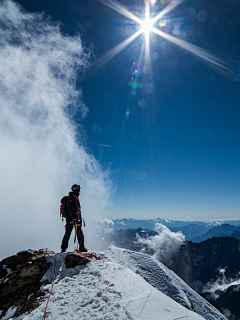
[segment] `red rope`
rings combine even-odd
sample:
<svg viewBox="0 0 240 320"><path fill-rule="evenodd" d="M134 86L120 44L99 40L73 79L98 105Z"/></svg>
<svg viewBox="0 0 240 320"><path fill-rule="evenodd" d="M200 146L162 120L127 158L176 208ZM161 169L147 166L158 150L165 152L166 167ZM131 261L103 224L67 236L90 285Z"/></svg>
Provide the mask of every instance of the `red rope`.
<svg viewBox="0 0 240 320"><path fill-rule="evenodd" d="M96 260L100 260L107 257L102 256L101 258L101 256L97 256L96 253L92 252L90 253L82 252L77 249L73 250L79 253L83 256L85 256L85 257L90 259L95 258Z"/></svg>
<svg viewBox="0 0 240 320"><path fill-rule="evenodd" d="M54 260L54 271L52 285L51 289L47 302L44 314L44 320L46 319L46 313L47 309L51 294L52 294L52 292L54 284L55 276L56 262L55 258L50 255L47 251L47 248L46 250L46 254Z"/></svg>

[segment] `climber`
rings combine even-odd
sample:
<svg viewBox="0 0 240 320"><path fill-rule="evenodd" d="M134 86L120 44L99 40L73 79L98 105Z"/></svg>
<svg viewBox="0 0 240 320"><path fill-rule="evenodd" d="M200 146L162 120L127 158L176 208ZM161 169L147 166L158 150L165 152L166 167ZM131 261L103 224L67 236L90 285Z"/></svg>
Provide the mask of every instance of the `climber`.
<svg viewBox="0 0 240 320"><path fill-rule="evenodd" d="M75 238L77 238L79 245L79 251L82 252L87 252L87 250L84 245L84 236L82 230L82 222L83 220L81 214L81 208L79 199L80 191L80 185L74 184L71 188L72 191L69 192L69 195L64 197L61 201L62 205L61 205L63 208L63 204L62 200L65 199L66 203L65 209L66 213L62 215L66 218L65 233L63 237L61 248L61 252L65 252L68 247L68 243L70 238L73 227L75 228Z"/></svg>

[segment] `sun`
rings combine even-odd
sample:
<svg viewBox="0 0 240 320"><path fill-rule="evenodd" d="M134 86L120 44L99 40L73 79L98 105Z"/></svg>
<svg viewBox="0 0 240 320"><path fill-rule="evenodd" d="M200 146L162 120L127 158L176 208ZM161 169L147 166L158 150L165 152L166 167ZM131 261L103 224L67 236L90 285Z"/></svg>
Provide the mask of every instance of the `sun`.
<svg viewBox="0 0 240 320"><path fill-rule="evenodd" d="M150 33L152 30L153 23L154 21L150 19L150 11L149 4L147 1L146 5L145 20L144 19L141 23L142 28L141 30L145 35L146 38L149 38Z"/></svg>
<svg viewBox="0 0 240 320"><path fill-rule="evenodd" d="M97 65L98 67L104 64L111 59L125 48L138 37L142 34L146 35L145 36L145 55L148 66L150 62L150 32L156 33L162 37L163 36L158 33L158 29L154 28L154 24L165 15L167 14L174 8L185 0L173 0L168 3L159 13L152 18L150 16L150 4L157 2L153 0L145 0L145 5L143 8L144 19L141 19L121 5L118 1L114 0L97 0L112 9L136 23L136 27L137 31L128 38L109 51L98 59ZM140 26L139 30L137 26Z"/></svg>
<svg viewBox="0 0 240 320"><path fill-rule="evenodd" d="M219 58L212 53L202 48L188 42L180 38L165 32L161 29L154 27L154 24L162 18L176 7L181 4L184 0L170 0L160 12L152 18L150 16L150 3L155 3L155 0L145 0L145 8L143 7L145 18L144 20L141 19L121 5L120 3L115 0L97 0L112 9L124 16L128 18L136 23L136 25L140 25L140 29L139 29L128 38L109 51L100 58L98 60L97 65L98 67L104 64L111 59L129 45L133 41L142 34L146 35L145 36L145 55L147 64L150 64L150 32L154 33L159 36L183 49L188 51L199 58L206 63L210 65L219 71L231 77L233 73L232 69L228 67L228 63Z"/></svg>
<svg viewBox="0 0 240 320"><path fill-rule="evenodd" d="M147 37L148 34L149 35L152 28L152 21L148 18L147 18L143 21L142 26L143 31Z"/></svg>

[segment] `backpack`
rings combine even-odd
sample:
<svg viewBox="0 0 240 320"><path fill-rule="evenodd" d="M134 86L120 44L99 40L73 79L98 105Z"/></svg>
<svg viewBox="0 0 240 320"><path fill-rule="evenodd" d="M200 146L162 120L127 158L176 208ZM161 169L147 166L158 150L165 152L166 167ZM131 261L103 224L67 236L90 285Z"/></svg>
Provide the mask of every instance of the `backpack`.
<svg viewBox="0 0 240 320"><path fill-rule="evenodd" d="M67 217L68 214L67 203L68 196L64 196L60 201L61 202L60 207L60 217L62 217L62 219Z"/></svg>

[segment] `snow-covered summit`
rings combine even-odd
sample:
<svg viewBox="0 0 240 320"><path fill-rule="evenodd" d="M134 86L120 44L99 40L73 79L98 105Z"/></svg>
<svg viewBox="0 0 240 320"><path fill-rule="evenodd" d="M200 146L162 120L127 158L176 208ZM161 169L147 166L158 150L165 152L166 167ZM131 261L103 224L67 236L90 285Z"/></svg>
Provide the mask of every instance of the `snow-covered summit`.
<svg viewBox="0 0 240 320"><path fill-rule="evenodd" d="M145 320L149 319L154 320L158 319L169 320L183 319L196 320L204 319L211 320L226 319L222 314L207 302L183 282L178 276L152 257L144 254L114 247L112 247L99 254L107 257L101 260L92 259L86 266L78 266L74 268L67 269L64 263L65 253L53 255L57 263L55 271L56 278L51 297L47 308L46 319L56 319L60 320L75 319L96 319L100 320L127 319ZM34 320L43 318L44 311L46 306L46 301L29 315L22 315L15 319ZM44 276L45 281L48 278L52 282L54 266L53 263ZM51 283L44 288L51 290ZM49 261L54 261L49 256Z"/></svg>

